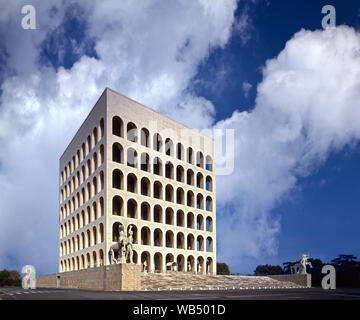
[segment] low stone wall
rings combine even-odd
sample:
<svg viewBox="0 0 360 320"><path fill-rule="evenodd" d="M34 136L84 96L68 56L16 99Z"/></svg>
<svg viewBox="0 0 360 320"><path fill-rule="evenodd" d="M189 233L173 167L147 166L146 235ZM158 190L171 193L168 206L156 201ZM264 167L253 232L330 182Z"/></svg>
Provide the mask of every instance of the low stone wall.
<svg viewBox="0 0 360 320"><path fill-rule="evenodd" d="M42 276L36 278L36 286L40 288L67 288L76 289L99 290L106 290L113 291L117 290L132 291L141 290L140 267L141 266L133 264L117 264L115 265L105 266L85 269L83 270L67 272Z"/></svg>
<svg viewBox="0 0 360 320"><path fill-rule="evenodd" d="M287 274L283 275L269 275L268 277L272 278L272 279L284 282L290 282L309 288L311 287L311 274Z"/></svg>

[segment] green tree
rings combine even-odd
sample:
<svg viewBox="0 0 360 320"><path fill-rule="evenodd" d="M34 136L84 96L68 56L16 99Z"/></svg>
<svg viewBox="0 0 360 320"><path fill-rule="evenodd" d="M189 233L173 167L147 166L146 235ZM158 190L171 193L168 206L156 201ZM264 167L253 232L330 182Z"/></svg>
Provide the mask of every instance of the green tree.
<svg viewBox="0 0 360 320"><path fill-rule="evenodd" d="M254 273L254 275L258 276L275 275L282 274L284 273L282 267L278 265L275 266L267 264L265 265L258 265L255 270Z"/></svg>
<svg viewBox="0 0 360 320"><path fill-rule="evenodd" d="M228 265L225 263L219 263L218 261L217 266L217 274L220 275L230 275L230 271Z"/></svg>

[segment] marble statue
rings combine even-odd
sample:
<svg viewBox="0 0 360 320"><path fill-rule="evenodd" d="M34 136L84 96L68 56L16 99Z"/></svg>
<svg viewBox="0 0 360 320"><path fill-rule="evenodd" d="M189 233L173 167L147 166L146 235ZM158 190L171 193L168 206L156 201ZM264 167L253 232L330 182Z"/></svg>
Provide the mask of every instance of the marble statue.
<svg viewBox="0 0 360 320"><path fill-rule="evenodd" d="M302 254L301 259L301 260L290 267L291 269L291 273L294 274L307 274L306 269L306 265L310 266L311 269L312 267L311 262L307 261L309 259L309 255L307 254Z"/></svg>

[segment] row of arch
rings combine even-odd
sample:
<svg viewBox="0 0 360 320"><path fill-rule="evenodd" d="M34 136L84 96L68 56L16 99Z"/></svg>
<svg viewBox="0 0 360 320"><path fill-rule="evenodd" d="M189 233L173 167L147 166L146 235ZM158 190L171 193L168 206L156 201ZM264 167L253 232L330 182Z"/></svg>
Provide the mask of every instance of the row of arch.
<svg viewBox="0 0 360 320"><path fill-rule="evenodd" d="M86 186L85 186L70 199L61 207L60 212L61 220L68 216L80 207L90 200L104 189L104 174L102 170L98 176L93 178L91 182L88 182ZM62 195L61 193L61 199L64 200Z"/></svg>
<svg viewBox="0 0 360 320"><path fill-rule="evenodd" d="M185 168L181 165L177 165L175 169L173 162L167 161L164 166L162 161L159 157L155 157L151 162L149 154L145 152L141 153L140 158L140 168L139 165L138 152L133 148L128 148L126 154L126 159L124 159L124 149L120 143L117 142L112 145L112 161L122 164L126 163L129 166L135 168L139 168L144 171L148 172L171 179L176 179L176 181L201 188L205 188L208 192L213 190L212 178L210 175L206 176L204 184L204 176L200 171L196 175L192 169L188 169L185 175Z"/></svg>
<svg viewBox="0 0 360 320"><path fill-rule="evenodd" d="M139 185L137 176L133 173L128 173L126 177L126 190L124 187L124 173L119 169L114 169L112 175L112 186L114 189L125 190L132 193L139 194L139 190L141 195L142 195L165 201L172 202L207 211L213 211L213 201L211 195L205 196L201 193L197 193L196 198L194 192L190 190L186 192L186 198L184 189L181 187L175 188L170 184L165 184L165 189L160 181L150 182L150 180L146 177L141 178Z"/></svg>
<svg viewBox="0 0 360 320"><path fill-rule="evenodd" d="M99 125L94 128L91 134L87 136L86 142L82 143L81 149L78 149L76 153L61 172L60 181L60 185L62 185L75 170L91 151L104 136L104 120L105 119L101 118Z"/></svg>
<svg viewBox="0 0 360 320"><path fill-rule="evenodd" d="M104 227L101 222L98 227L94 226L90 229L88 229L80 234L75 236L68 240L60 243L60 256L71 254L80 250L85 249L104 242Z"/></svg>
<svg viewBox="0 0 360 320"><path fill-rule="evenodd" d="M126 203L126 209L125 207L123 199L117 195L112 198L112 215L117 216L121 216L136 219L140 219L144 221L154 222L188 228L200 230L204 230L208 232L213 232L213 221L212 217L208 217L204 218L203 214L199 213L195 216L193 212L189 212L185 215L184 211L180 209L175 212L171 207L167 207L165 210L158 204L154 205L152 209L150 204L144 200L139 207L136 200L130 198Z"/></svg>
<svg viewBox="0 0 360 320"><path fill-rule="evenodd" d="M174 157L176 152L176 158L183 161L186 161L190 164L192 164L210 171L213 171L213 162L211 156L207 155L204 163L204 154L200 151L195 153L192 147L187 147L185 156L185 149L182 143L178 142L176 145L170 138L163 139L159 133L154 133L151 140L149 129L143 128L140 129L140 139L137 126L132 122L128 122L126 126L126 139L135 143L139 143L143 146L150 148L158 152L164 152L166 155ZM114 116L112 120L112 134L119 137L125 138L124 129L124 122L120 117Z"/></svg>
<svg viewBox="0 0 360 320"><path fill-rule="evenodd" d="M68 197L96 171L104 162L104 147L102 144L98 152L94 152L92 158L87 160L87 161L76 173L68 182L68 183L61 188L60 195L61 202ZM102 178L103 183L103 172L101 172Z"/></svg>
<svg viewBox="0 0 360 320"><path fill-rule="evenodd" d="M206 274L204 273L214 274L215 272L213 259L211 257L195 256L191 254L187 255L180 254L176 255L169 253L165 255L159 252L152 254L146 250L141 252L141 254L134 250L133 255L134 263L141 265L141 272L156 272L177 271L182 271ZM95 267L103 266L105 262L104 252L101 248L99 251L94 251L74 257L66 259L60 261L60 272L75 271Z"/></svg>
<svg viewBox="0 0 360 320"><path fill-rule="evenodd" d="M213 238L210 236L205 237L202 235L195 236L193 233L180 231L176 232L172 230L160 227L153 228L148 226L144 226L138 229L136 225L132 224L133 234L133 244L161 247L190 250L213 252ZM114 222L112 228L112 241L117 242L119 238L119 228L120 222Z"/></svg>
<svg viewBox="0 0 360 320"><path fill-rule="evenodd" d="M79 213L75 216L61 224L60 229L60 238L66 237L73 232L96 220L104 215L104 200L101 196L98 201L94 201L91 206L87 206L87 208ZM61 209L61 214L60 219L62 220L66 218L67 211Z"/></svg>

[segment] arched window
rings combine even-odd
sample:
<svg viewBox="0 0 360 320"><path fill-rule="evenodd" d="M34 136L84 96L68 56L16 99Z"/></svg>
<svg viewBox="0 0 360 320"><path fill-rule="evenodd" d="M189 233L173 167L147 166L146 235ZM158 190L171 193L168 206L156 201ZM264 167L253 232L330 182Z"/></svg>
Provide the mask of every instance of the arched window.
<svg viewBox="0 0 360 320"><path fill-rule="evenodd" d="M167 208L165 212L165 223L170 225L174 225L174 213L172 209L171 208Z"/></svg>
<svg viewBox="0 0 360 320"><path fill-rule="evenodd" d="M207 156L206 159L206 167L205 165L206 170L211 171L213 171L213 165L212 158L209 156Z"/></svg>
<svg viewBox="0 0 360 320"><path fill-rule="evenodd" d="M177 204L184 204L184 190L182 188L178 188L177 191L176 196L177 194L176 199Z"/></svg>
<svg viewBox="0 0 360 320"><path fill-rule="evenodd" d="M137 168L137 153L135 149L131 148L130 147L127 151L127 165L134 168Z"/></svg>
<svg viewBox="0 0 360 320"><path fill-rule="evenodd" d="M203 175L199 172L196 177L196 185L198 188L202 188L204 187L203 182Z"/></svg>
<svg viewBox="0 0 360 320"><path fill-rule="evenodd" d="M162 199L162 186L160 182L159 181L155 181L154 183L154 187L153 194L154 198L158 199Z"/></svg>
<svg viewBox="0 0 360 320"><path fill-rule="evenodd" d="M127 217L136 219L137 217L137 202L135 200L131 199L129 199L127 203Z"/></svg>
<svg viewBox="0 0 360 320"><path fill-rule="evenodd" d="M137 142L137 129L136 125L132 122L129 122L127 125L127 139L132 142Z"/></svg>
<svg viewBox="0 0 360 320"><path fill-rule="evenodd" d="M174 202L174 197L173 193L174 193L173 187L169 184L167 186L166 184L165 193L165 197L166 195L165 200L167 201Z"/></svg>
<svg viewBox="0 0 360 320"><path fill-rule="evenodd" d="M154 230L154 246L163 246L163 234L161 229L158 228Z"/></svg>
<svg viewBox="0 0 360 320"><path fill-rule="evenodd" d="M114 116L112 120L112 131L113 135L120 136L118 137L123 137L123 121L118 116Z"/></svg>
<svg viewBox="0 0 360 320"><path fill-rule="evenodd" d="M112 184L113 188L119 189L123 189L123 174L119 169L115 169L113 172L112 177Z"/></svg>
<svg viewBox="0 0 360 320"><path fill-rule="evenodd" d="M142 153L141 156L140 160L141 162L141 170L145 171L150 172L150 164L149 155L146 153Z"/></svg>
<svg viewBox="0 0 360 320"><path fill-rule="evenodd" d="M196 157L196 165L199 167L203 168L204 166L204 158L202 152L198 151Z"/></svg>
<svg viewBox="0 0 360 320"><path fill-rule="evenodd" d="M143 220L150 221L150 206L147 202L143 202L141 205L141 219Z"/></svg>
<svg viewBox="0 0 360 320"><path fill-rule="evenodd" d="M153 173L161 176L163 175L162 172L162 162L160 158L159 157L155 157L153 161Z"/></svg>
<svg viewBox="0 0 360 320"><path fill-rule="evenodd" d="M127 191L135 193L137 193L137 178L133 173L129 173L127 177Z"/></svg>
<svg viewBox="0 0 360 320"><path fill-rule="evenodd" d="M185 249L184 238L184 234L181 232L180 231L177 235L177 249ZM180 271L182 270L177 269Z"/></svg>
<svg viewBox="0 0 360 320"><path fill-rule="evenodd" d="M166 233L166 247L173 248L174 248L174 235L172 231L168 230Z"/></svg>
<svg viewBox="0 0 360 320"><path fill-rule="evenodd" d="M162 140L161 136L157 133L155 133L153 137L153 148L155 151L162 152Z"/></svg>
<svg viewBox="0 0 360 320"><path fill-rule="evenodd" d="M192 185L194 185L194 174L193 170L189 169L187 171L187 184Z"/></svg>
<svg viewBox="0 0 360 320"><path fill-rule="evenodd" d="M161 223L163 222L162 213L162 209L160 205L155 205L153 215L154 213L154 222Z"/></svg>
<svg viewBox="0 0 360 320"><path fill-rule="evenodd" d="M184 212L182 210L178 210L177 212L176 219L176 225L182 227L184 227Z"/></svg>
<svg viewBox="0 0 360 320"><path fill-rule="evenodd" d="M178 143L177 146L177 159L182 160L184 160L185 156L184 158L184 148L182 144L180 143Z"/></svg>
<svg viewBox="0 0 360 320"><path fill-rule="evenodd" d="M169 138L168 137L165 141L165 151L166 155L171 156L173 156L174 152L173 154L173 143L171 139Z"/></svg>
<svg viewBox="0 0 360 320"><path fill-rule="evenodd" d="M177 175L176 180L179 182L184 182L184 168L182 166L178 165L176 169L176 177Z"/></svg>
<svg viewBox="0 0 360 320"><path fill-rule="evenodd" d="M193 150L190 146L187 150L187 162L191 164L194 164L194 157Z"/></svg>
<svg viewBox="0 0 360 320"><path fill-rule="evenodd" d="M213 222L211 218L209 217L207 217L206 220L206 231L208 232L212 232L213 230Z"/></svg>
<svg viewBox="0 0 360 320"><path fill-rule="evenodd" d="M112 204L113 208L112 213L113 215L122 216L123 216L123 199L119 196L114 196L113 199Z"/></svg>
<svg viewBox="0 0 360 320"><path fill-rule="evenodd" d="M187 193L187 206L194 207L194 194L193 192L189 190Z"/></svg>
<svg viewBox="0 0 360 320"><path fill-rule="evenodd" d="M114 143L112 147L112 161L119 163L123 163L123 149L122 145L118 143Z"/></svg>
<svg viewBox="0 0 360 320"><path fill-rule="evenodd" d="M148 196L150 196L150 182L148 178L145 177L141 179L141 195Z"/></svg>
<svg viewBox="0 0 360 320"><path fill-rule="evenodd" d="M213 179L209 176L207 176L206 179L206 190L209 191L213 191L212 180Z"/></svg>
<svg viewBox="0 0 360 320"><path fill-rule="evenodd" d="M150 229L147 227L143 227L141 230L141 245L150 245Z"/></svg>
<svg viewBox="0 0 360 320"><path fill-rule="evenodd" d="M207 198L206 196L206 209L207 211L211 211L213 210L212 199L209 195Z"/></svg>
<svg viewBox="0 0 360 320"><path fill-rule="evenodd" d="M144 147L149 147L149 132L146 128L142 128L141 131L141 145L146 146Z"/></svg>
<svg viewBox="0 0 360 320"><path fill-rule="evenodd" d="M173 164L169 161L167 163L166 161L165 170L165 174L166 178L171 179L175 178L174 177L174 168Z"/></svg>
<svg viewBox="0 0 360 320"><path fill-rule="evenodd" d="M197 230L204 230L204 219L202 215L200 213L197 217Z"/></svg>

